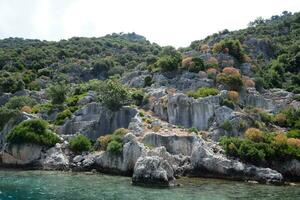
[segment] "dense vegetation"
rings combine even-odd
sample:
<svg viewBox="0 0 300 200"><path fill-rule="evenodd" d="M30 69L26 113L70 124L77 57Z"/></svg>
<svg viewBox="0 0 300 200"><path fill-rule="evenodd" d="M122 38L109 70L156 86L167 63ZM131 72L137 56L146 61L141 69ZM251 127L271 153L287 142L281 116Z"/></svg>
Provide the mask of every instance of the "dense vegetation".
<svg viewBox="0 0 300 200"><path fill-rule="evenodd" d="M29 120L25 121L14 127L14 128L7 136L7 141L14 144L31 143L38 144L44 146L52 146L59 142L59 138L48 128L48 124L46 121L39 119L32 119L34 120Z"/></svg>
<svg viewBox="0 0 300 200"><path fill-rule="evenodd" d="M200 88L194 91L191 91L187 92L187 95L190 97L192 97L196 99L202 97L206 97L211 95L214 96L212 95L217 95L219 93L218 89L214 88L207 88L203 87L205 88Z"/></svg>
<svg viewBox="0 0 300 200"><path fill-rule="evenodd" d="M291 13L286 11L279 15L272 16L270 19L265 19L259 18L254 21L249 23L249 27L241 30L230 32L226 30L220 32L212 35L200 41L194 41L187 50L193 49L195 50L204 51L208 48L207 44L214 44L213 49L215 53L219 52L228 53L234 57L240 62L249 62L257 67L256 73L257 79L265 88L274 88L272 87L284 88L295 93L300 93L300 21L300 13Z"/></svg>
<svg viewBox="0 0 300 200"><path fill-rule="evenodd" d="M80 134L75 137L76 138L71 139L70 144L70 148L72 151L80 153L81 152L85 151L89 151L91 149L92 145L91 141L85 136Z"/></svg>
<svg viewBox="0 0 300 200"><path fill-rule="evenodd" d="M115 130L113 134L102 136L98 138L98 141L100 150L106 150L113 153L118 153L122 152L123 146L123 138L129 130L122 128Z"/></svg>

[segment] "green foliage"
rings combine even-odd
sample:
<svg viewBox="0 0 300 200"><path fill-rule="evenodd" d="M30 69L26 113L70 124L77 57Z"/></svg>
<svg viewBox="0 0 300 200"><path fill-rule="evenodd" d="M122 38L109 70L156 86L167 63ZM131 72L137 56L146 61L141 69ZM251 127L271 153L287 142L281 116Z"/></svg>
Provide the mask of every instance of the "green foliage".
<svg viewBox="0 0 300 200"><path fill-rule="evenodd" d="M224 39L226 40L222 40L218 43L214 45L213 51L216 53L224 52L228 51L228 53L234 57L239 61L242 62L244 59L244 55L243 51L241 44L239 40L229 39Z"/></svg>
<svg viewBox="0 0 300 200"><path fill-rule="evenodd" d="M33 99L31 97L25 96L15 96L11 98L10 98L8 102L4 105L9 109L16 109L20 110L23 106L27 106L32 107L38 103Z"/></svg>
<svg viewBox="0 0 300 200"><path fill-rule="evenodd" d="M57 84L51 85L51 86L47 88L47 95L51 98L52 102L52 104L63 104L66 99L67 94L69 87L63 83L59 83L61 84Z"/></svg>
<svg viewBox="0 0 300 200"><path fill-rule="evenodd" d="M7 141L14 144L31 143L40 144L38 145L47 146L52 146L59 142L59 138L52 132L48 129L48 125L46 121L39 119L32 119L34 120L30 120L24 121L19 124L13 128L11 132L7 135Z"/></svg>
<svg viewBox="0 0 300 200"><path fill-rule="evenodd" d="M274 123L274 116L272 114L262 111L263 112L259 112L259 114L262 122L263 121L264 123L271 124L273 121Z"/></svg>
<svg viewBox="0 0 300 200"><path fill-rule="evenodd" d="M300 109L296 109L290 108L289 109L283 110L282 113L283 114L286 116L286 126L287 126L293 129L300 129Z"/></svg>
<svg viewBox="0 0 300 200"><path fill-rule="evenodd" d="M193 133L198 133L199 131L197 128L193 127L189 128L188 130L190 133L195 132Z"/></svg>
<svg viewBox="0 0 300 200"><path fill-rule="evenodd" d="M90 140L85 136L80 134L80 135L77 136L70 141L70 149L75 152L79 152L88 151L91 149L92 145Z"/></svg>
<svg viewBox="0 0 300 200"><path fill-rule="evenodd" d="M107 149L108 151L114 153L118 153L122 152L123 145L122 142L121 142L114 140L112 141L108 144Z"/></svg>
<svg viewBox="0 0 300 200"><path fill-rule="evenodd" d="M159 70L166 71L171 71L176 70L179 66L181 62L181 54L174 48L170 46L168 46L163 48L159 59L153 64L154 68L161 69Z"/></svg>
<svg viewBox="0 0 300 200"><path fill-rule="evenodd" d="M0 130L2 130L6 123L11 119L16 117L19 113L19 111L15 110L9 109L6 107L2 106L1 108L0 106Z"/></svg>
<svg viewBox="0 0 300 200"><path fill-rule="evenodd" d="M190 97L192 97L196 99L198 98L205 97L212 95L213 96L218 94L219 92L219 90L215 88L211 88L203 87L204 88L200 88L195 91L191 91L187 92L187 95Z"/></svg>
<svg viewBox="0 0 300 200"><path fill-rule="evenodd" d="M140 106L142 105L144 100L145 94L146 93L141 90L133 90L130 95L132 100L135 105Z"/></svg>
<svg viewBox="0 0 300 200"><path fill-rule="evenodd" d="M287 136L289 138L300 138L300 129L296 129L288 131Z"/></svg>
<svg viewBox="0 0 300 200"><path fill-rule="evenodd" d="M153 83L152 77L150 76L146 76L144 79L144 87L148 87L152 85Z"/></svg>
<svg viewBox="0 0 300 200"><path fill-rule="evenodd" d="M240 91L243 85L243 83L242 79L240 75L230 74L220 73L217 77L217 82L223 84L228 87L229 90Z"/></svg>
<svg viewBox="0 0 300 200"><path fill-rule="evenodd" d="M0 93L1 91L3 92L14 93L18 91L23 90L25 87L25 85L22 79L21 80L21 75L17 74L12 74L5 71L1 71L0 76Z"/></svg>
<svg viewBox="0 0 300 200"><path fill-rule="evenodd" d="M115 153L119 153L122 152L123 144L123 138L128 132L128 130L123 128L118 128L120 129L115 130L113 134L109 135L102 136L97 139L97 140L100 144L100 148L103 150L107 150L107 151Z"/></svg>
<svg viewBox="0 0 300 200"><path fill-rule="evenodd" d="M233 127L232 126L231 122L228 120L226 120L223 122L224 123L220 125L220 129L221 128L226 131L231 131Z"/></svg>
<svg viewBox="0 0 300 200"><path fill-rule="evenodd" d="M124 105L128 104L130 100L130 96L127 88L117 81L109 80L104 82L103 83L98 90L99 96L99 100L110 109L113 110L117 110L121 108Z"/></svg>
<svg viewBox="0 0 300 200"><path fill-rule="evenodd" d="M263 165L269 164L274 161L280 161L292 159L300 159L300 145L299 140L292 138L290 142L285 135L281 134L277 134L265 133L265 137L263 141L259 140L260 141L255 141L247 139L243 139L235 137L222 137L220 140L220 144L224 149L226 154L233 157L240 158L242 161L258 165L262 164Z"/></svg>
<svg viewBox="0 0 300 200"><path fill-rule="evenodd" d="M72 112L68 109L65 110L57 114L57 116L55 122L56 125L60 125L63 124L63 123L66 118L70 118L72 116Z"/></svg>
<svg viewBox="0 0 300 200"><path fill-rule="evenodd" d="M232 100L226 99L221 99L220 105L230 107L228 108L234 109L235 108L235 104Z"/></svg>

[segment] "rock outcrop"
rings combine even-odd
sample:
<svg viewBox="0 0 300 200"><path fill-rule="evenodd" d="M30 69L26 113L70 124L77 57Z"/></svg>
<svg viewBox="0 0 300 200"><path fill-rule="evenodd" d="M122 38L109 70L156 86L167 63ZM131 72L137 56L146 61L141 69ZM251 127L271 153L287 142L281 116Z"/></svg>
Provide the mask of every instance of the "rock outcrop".
<svg viewBox="0 0 300 200"><path fill-rule="evenodd" d="M11 145L7 145L3 151L1 156L2 164L5 166L19 167L22 166L34 166L38 165L38 162L37 162L40 158L42 154L42 147L38 145L34 144L23 144L17 145L9 144Z"/></svg>
<svg viewBox="0 0 300 200"><path fill-rule="evenodd" d="M237 180L252 180L265 183L282 183L283 179L282 175L278 172L274 170L267 168L262 168L256 167L252 165L247 165L240 162L236 160L229 159L222 154L214 151L208 146L204 140L200 139L195 143L193 151L191 157L191 161L193 169L193 173L200 176L208 177L212 177L225 178Z"/></svg>
<svg viewBox="0 0 300 200"><path fill-rule="evenodd" d="M64 144L56 144L55 146L49 149L45 152L40 160L40 164L43 169L48 170L67 170L69 167L69 158L64 151L65 150L65 146L64 148L62 147L66 145Z"/></svg>
<svg viewBox="0 0 300 200"><path fill-rule="evenodd" d="M174 172L172 168L167 161L166 162L163 158L156 156L144 156L146 157L141 157L138 159L134 169L134 173L132 177L132 180L133 184L140 185L150 185L167 186L171 186L172 184L175 180L174 176Z"/></svg>
<svg viewBox="0 0 300 200"><path fill-rule="evenodd" d="M195 137L191 135L181 136L175 135L177 134L169 135L164 135L153 133L148 133L143 137L142 142L147 145L155 147L165 147L167 151L171 154L176 155L183 155L190 156L192 152L193 146L194 140L195 142Z"/></svg>
<svg viewBox="0 0 300 200"><path fill-rule="evenodd" d="M210 119L214 116L216 107L219 107L220 99L220 95L204 97L205 98L195 99L187 96L181 93L177 93L173 95L171 94L161 98L157 101L153 103L152 110L157 114L163 119L168 121L170 123L187 127L194 127L203 130L208 128L210 123Z"/></svg>
<svg viewBox="0 0 300 200"><path fill-rule="evenodd" d="M85 135L91 139L96 140L100 136L111 133L115 130L119 128L127 128L132 118L134 118L137 113L136 109L128 107L124 107L119 110L114 112L103 106L97 103L90 103L85 107L79 110L74 113L75 116L65 122L59 130L59 133L68 135L69 134L73 134L80 133Z"/></svg>

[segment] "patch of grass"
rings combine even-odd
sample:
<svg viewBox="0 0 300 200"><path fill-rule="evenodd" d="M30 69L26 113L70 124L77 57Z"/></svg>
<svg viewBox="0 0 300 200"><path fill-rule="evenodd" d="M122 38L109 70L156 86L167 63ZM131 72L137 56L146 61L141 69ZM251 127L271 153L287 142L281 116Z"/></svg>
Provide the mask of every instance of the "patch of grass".
<svg viewBox="0 0 300 200"><path fill-rule="evenodd" d="M200 88L195 91L191 91L187 92L187 95L190 97L192 97L196 99L198 98L205 97L212 95L213 96L219 94L219 90L215 88L211 88L203 87L204 88Z"/></svg>

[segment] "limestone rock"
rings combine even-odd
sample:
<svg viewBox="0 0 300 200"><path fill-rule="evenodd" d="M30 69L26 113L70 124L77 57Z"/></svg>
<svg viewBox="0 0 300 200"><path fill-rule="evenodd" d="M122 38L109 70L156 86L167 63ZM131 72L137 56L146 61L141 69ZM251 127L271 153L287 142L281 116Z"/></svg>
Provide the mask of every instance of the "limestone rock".
<svg viewBox="0 0 300 200"><path fill-rule="evenodd" d="M232 179L241 180L252 180L260 182L269 183L282 183L283 179L282 175L276 171L268 168L261 168L250 165L244 164L238 161L229 159L222 154L216 153L208 146L204 140L200 139L199 138L199 142L195 143L195 144L191 158L191 161L194 173L201 176L215 177Z"/></svg>
<svg viewBox="0 0 300 200"><path fill-rule="evenodd" d="M168 164L168 162L157 156L147 156L145 157L141 157L138 159L134 168L134 171L132 179L133 184L152 185L170 186L171 183L175 180L173 168Z"/></svg>
<svg viewBox="0 0 300 200"><path fill-rule="evenodd" d="M124 107L119 110L114 112L101 105L97 103L90 103L85 107L75 112L73 117L65 122L65 123L59 130L60 133L65 135L72 134L80 133L85 135L91 139L95 140L99 137L105 134L111 133L115 130L119 128L127 128L132 118L134 118L137 113L136 109L128 107Z"/></svg>
<svg viewBox="0 0 300 200"><path fill-rule="evenodd" d="M57 146L51 148L47 150L44 156L40 161L43 169L50 170L64 170L68 169L69 165L69 159L65 154L59 144L55 145Z"/></svg>
<svg viewBox="0 0 300 200"><path fill-rule="evenodd" d="M180 155L178 154L186 155L190 156L192 152L193 146L194 140L195 142L195 137L191 135L189 136L179 136L174 134L172 135L164 135L153 133L149 133L144 136L142 140L143 143L154 147L159 147L164 146L169 153Z"/></svg>
<svg viewBox="0 0 300 200"><path fill-rule="evenodd" d="M37 160L41 157L42 151L42 147L38 145L34 144L23 144L17 145L9 144L2 153L2 163L5 165L13 166L26 165L35 165Z"/></svg>

